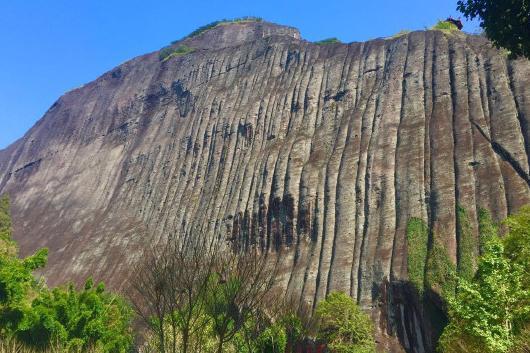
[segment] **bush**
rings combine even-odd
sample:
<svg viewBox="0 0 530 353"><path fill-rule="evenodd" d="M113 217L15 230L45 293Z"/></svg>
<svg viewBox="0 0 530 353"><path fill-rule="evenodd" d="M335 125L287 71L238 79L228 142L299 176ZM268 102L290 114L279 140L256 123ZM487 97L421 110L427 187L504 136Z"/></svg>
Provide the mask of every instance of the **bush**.
<svg viewBox="0 0 530 353"><path fill-rule="evenodd" d="M195 50L185 45L181 45L177 47L173 47L169 46L164 48L160 50L159 55L159 59L160 61L164 62L168 60L173 57L181 56L192 52Z"/></svg>
<svg viewBox="0 0 530 353"><path fill-rule="evenodd" d="M454 297L456 285L456 271L455 266L450 259L444 246L439 241L435 239L429 251L427 263L426 278L426 286L439 294L444 298Z"/></svg>
<svg viewBox="0 0 530 353"><path fill-rule="evenodd" d="M343 43L337 38L333 37L325 39L315 42L315 44L320 45L337 44Z"/></svg>
<svg viewBox="0 0 530 353"><path fill-rule="evenodd" d="M67 351L77 347L77 351L85 351L94 348L103 353L124 353L132 346L131 318L131 309L119 296L106 292L102 283L94 288L92 280L88 280L83 291L76 291L72 284L66 288L56 288L50 291L32 272L45 266L48 253L47 249L40 249L33 255L23 259L19 258L16 253L0 252L0 342L7 340L28 350L46 350ZM4 230L5 239L10 242L10 227L9 202L2 198L0 209L0 225Z"/></svg>
<svg viewBox="0 0 530 353"><path fill-rule="evenodd" d="M519 212L507 218L504 222L510 231L504 239L495 234L488 234L482 248L482 255L479 259L477 271L471 279L459 275L456 296L447 298L448 303L449 325L445 328L438 345L438 351L443 353L462 352L501 353L507 352L511 353L528 352L528 346L530 320L530 244L530 206L520 208ZM482 221L490 219L482 210L479 215ZM486 228L482 227L481 231L492 230L491 224Z"/></svg>
<svg viewBox="0 0 530 353"><path fill-rule="evenodd" d="M497 236L498 230L497 226L493 220L489 211L481 207L478 214L479 226L479 250L482 255L484 251L484 246L488 241Z"/></svg>
<svg viewBox="0 0 530 353"><path fill-rule="evenodd" d="M454 24L448 21L440 21L430 29L435 30L440 30L444 32L448 33L456 31L459 31L458 27Z"/></svg>
<svg viewBox="0 0 530 353"><path fill-rule="evenodd" d="M318 322L318 329L317 338L327 342L330 352L339 353L375 352L375 346L373 338L373 332L374 328L369 316L361 311L352 298L345 294L340 292L333 292L328 295L325 300L318 304L315 312Z"/></svg>

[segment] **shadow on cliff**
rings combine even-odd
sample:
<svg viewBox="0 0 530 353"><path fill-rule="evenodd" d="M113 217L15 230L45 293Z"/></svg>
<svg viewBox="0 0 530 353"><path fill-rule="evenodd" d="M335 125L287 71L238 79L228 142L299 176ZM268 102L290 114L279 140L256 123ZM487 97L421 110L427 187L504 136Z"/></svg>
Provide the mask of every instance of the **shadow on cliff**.
<svg viewBox="0 0 530 353"><path fill-rule="evenodd" d="M409 353L428 353L435 352L437 342L442 332L448 321L443 300L438 293L430 289L426 289L421 294L416 287L411 283L406 281L385 281L381 288L374 287L375 294L380 298L381 307L380 308L383 318L380 322L381 326L381 331L398 338L401 345Z"/></svg>

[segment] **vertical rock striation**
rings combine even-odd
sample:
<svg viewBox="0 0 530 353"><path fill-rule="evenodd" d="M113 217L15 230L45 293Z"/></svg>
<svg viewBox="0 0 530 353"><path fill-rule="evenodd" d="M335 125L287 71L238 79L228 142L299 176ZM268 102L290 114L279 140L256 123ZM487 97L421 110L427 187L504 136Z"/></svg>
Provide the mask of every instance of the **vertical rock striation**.
<svg viewBox="0 0 530 353"><path fill-rule="evenodd" d="M119 288L145 245L163 241L171 234L195 236L215 234L242 248L255 245L281 264L281 283L288 293L313 306L329 292L339 290L350 294L365 308L371 310L378 327L380 344L399 352L392 336L409 352L432 351L432 333L408 286L406 226L411 217L422 219L431 227L430 238L443 244L453 262L458 261L457 207L466 208L474 236L478 236L477 216L479 208L489 209L498 221L530 200L529 184L530 112L530 62L523 60L509 61L482 37L436 31L415 32L390 40L378 39L363 43L318 45L301 40L297 30L262 22L223 25L174 44L191 46L194 52L161 61L157 52L135 58L82 87L64 94L23 138L0 152L0 192L8 192L13 199L15 236L24 254L44 245L50 248L50 262L45 274L52 284L93 274Z"/></svg>

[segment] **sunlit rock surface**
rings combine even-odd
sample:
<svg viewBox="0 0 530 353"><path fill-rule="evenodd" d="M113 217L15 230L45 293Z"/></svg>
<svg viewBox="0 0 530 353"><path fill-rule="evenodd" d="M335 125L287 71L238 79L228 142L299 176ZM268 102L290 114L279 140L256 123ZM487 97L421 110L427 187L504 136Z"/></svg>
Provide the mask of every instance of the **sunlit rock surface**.
<svg viewBox="0 0 530 353"><path fill-rule="evenodd" d="M452 260L457 261L456 207L462 205L470 216L473 233L477 236L477 209L489 209L497 221L530 201L528 150L530 146L530 63L524 60L510 61L482 37L436 31L415 32L392 39L378 39L364 43L318 45L302 40L296 29L261 22L223 25L173 45L194 48L194 52L160 61L158 51L133 59L80 88L64 94L23 138L0 152L0 192L8 192L13 199L14 233L24 255L44 245L51 250L45 274L51 285L71 279L81 281L90 274L122 289L144 246L164 241L169 236L219 236L240 247L256 244L273 259L280 258L282 286L311 306L335 289L348 293L372 314L378 328L378 342L397 353L403 347L410 352L432 351L432 331L407 284L406 222L413 216L425 220L438 240L444 244Z"/></svg>

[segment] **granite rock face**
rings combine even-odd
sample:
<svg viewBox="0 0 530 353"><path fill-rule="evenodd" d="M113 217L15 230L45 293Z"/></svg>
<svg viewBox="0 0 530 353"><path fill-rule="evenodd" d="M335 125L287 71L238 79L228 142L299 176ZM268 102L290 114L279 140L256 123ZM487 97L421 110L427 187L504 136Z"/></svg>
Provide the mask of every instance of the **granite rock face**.
<svg viewBox="0 0 530 353"><path fill-rule="evenodd" d="M312 306L334 289L348 293L374 316L380 344L392 351L432 352L432 332L408 287L406 225L411 216L421 218L432 228L432 235L444 245L456 263L458 243L456 207L466 208L476 238L478 208L488 209L498 220L529 202L530 94L530 63L524 60L510 61L482 37L436 31L414 32L392 39L378 39L364 43L318 45L302 40L297 30L263 22L223 25L173 45L185 44L196 51L161 62L157 52L138 57L61 97L24 137L0 152L0 193L9 192L13 201L14 235L24 255L43 245L50 248L50 259L45 274L52 285L69 279L82 280L90 274L122 288L144 245L164 241L169 235L186 236L217 235L240 247L256 244L271 258L281 261L281 282L287 292Z"/></svg>

